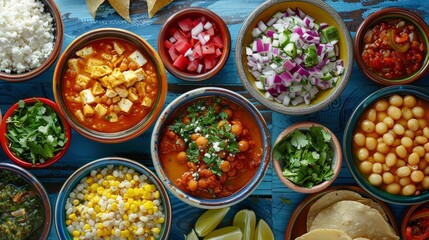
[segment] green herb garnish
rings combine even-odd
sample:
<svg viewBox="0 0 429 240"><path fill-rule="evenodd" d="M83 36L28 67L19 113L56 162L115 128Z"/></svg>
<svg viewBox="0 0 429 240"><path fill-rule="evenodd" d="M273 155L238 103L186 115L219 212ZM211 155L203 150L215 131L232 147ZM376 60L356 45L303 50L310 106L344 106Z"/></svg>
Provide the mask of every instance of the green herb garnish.
<svg viewBox="0 0 429 240"><path fill-rule="evenodd" d="M8 140L10 150L18 157L23 160L30 162L34 165L39 162L42 163L52 158L55 154L63 149L67 140L62 124L56 112L50 107L41 102L37 102L33 104L26 104L21 99L18 103L18 107L12 115L7 120L7 131L6 136Z"/></svg>
<svg viewBox="0 0 429 240"><path fill-rule="evenodd" d="M331 135L321 127L313 126L307 131L295 130L276 144L273 151L274 158L280 161L283 171L283 176L298 185L308 188L310 188L325 181L333 178L333 150L330 145Z"/></svg>

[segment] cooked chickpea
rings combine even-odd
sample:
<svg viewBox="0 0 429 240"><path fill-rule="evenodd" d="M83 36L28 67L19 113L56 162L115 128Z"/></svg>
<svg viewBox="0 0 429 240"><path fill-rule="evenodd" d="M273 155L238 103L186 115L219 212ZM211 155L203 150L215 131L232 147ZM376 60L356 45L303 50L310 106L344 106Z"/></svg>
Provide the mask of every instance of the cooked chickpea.
<svg viewBox="0 0 429 240"><path fill-rule="evenodd" d="M413 142L411 138L409 137L402 137L401 140L401 144L406 148L412 147L413 146Z"/></svg>
<svg viewBox="0 0 429 240"><path fill-rule="evenodd" d="M418 165L418 169L423 170L427 167L428 163L425 161L420 161Z"/></svg>
<svg viewBox="0 0 429 240"><path fill-rule="evenodd" d="M419 146L414 147L412 151L415 153L417 153L419 157L420 158L424 157L425 151L425 150L422 146L418 145Z"/></svg>
<svg viewBox="0 0 429 240"><path fill-rule="evenodd" d="M397 176L401 178L409 176L411 173L411 169L407 166L401 166L403 167L399 167L397 170Z"/></svg>
<svg viewBox="0 0 429 240"><path fill-rule="evenodd" d="M224 161L226 160L222 161L221 160L220 168L222 171L223 172L228 172L231 168L230 162L228 161Z"/></svg>
<svg viewBox="0 0 429 240"><path fill-rule="evenodd" d="M392 183L386 186L386 191L391 194L395 194L395 195L400 193L401 191L401 186L397 183Z"/></svg>
<svg viewBox="0 0 429 240"><path fill-rule="evenodd" d="M389 101L390 105L392 105L398 107L402 106L403 102L403 98L401 96L397 95L391 95L393 96L389 97Z"/></svg>
<svg viewBox="0 0 429 240"><path fill-rule="evenodd" d="M371 137L367 137L366 140L365 146L368 150L372 151L370 150L373 150L377 148L377 140L375 138Z"/></svg>
<svg viewBox="0 0 429 240"><path fill-rule="evenodd" d="M395 167L400 168L398 167L402 167L406 165L406 162L403 160L402 159L398 159L395 165Z"/></svg>
<svg viewBox="0 0 429 240"><path fill-rule="evenodd" d="M422 118L420 118L419 120L418 118L419 128L420 129L424 129L427 125L427 120Z"/></svg>
<svg viewBox="0 0 429 240"><path fill-rule="evenodd" d="M383 182L382 176L379 174L374 173L372 174L368 177L369 182L374 186L380 186Z"/></svg>
<svg viewBox="0 0 429 240"><path fill-rule="evenodd" d="M379 122L383 122L386 117L387 117L387 113L385 112L378 112L377 115L377 121Z"/></svg>
<svg viewBox="0 0 429 240"><path fill-rule="evenodd" d="M248 141L242 140L240 142L239 140L238 147L238 148L240 152L244 152L248 150L249 149L249 145Z"/></svg>
<svg viewBox="0 0 429 240"><path fill-rule="evenodd" d="M189 180L187 184L190 191L196 191L198 187L198 182L192 178L193 179Z"/></svg>
<svg viewBox="0 0 429 240"><path fill-rule="evenodd" d="M422 182L421 183L423 188L425 189L429 189L429 176L425 176Z"/></svg>
<svg viewBox="0 0 429 240"><path fill-rule="evenodd" d="M359 146L361 146L361 147L365 145L366 139L365 135L361 133L356 133L354 136L354 143Z"/></svg>
<svg viewBox="0 0 429 240"><path fill-rule="evenodd" d="M419 106L416 106L412 108L412 111L415 118L423 118L424 116L424 112L425 112L423 108Z"/></svg>
<svg viewBox="0 0 429 240"><path fill-rule="evenodd" d="M397 120L396 119L396 124L399 124L403 126L405 130L406 128L407 130L406 126L407 128L407 120L406 120L402 118L401 118Z"/></svg>
<svg viewBox="0 0 429 240"><path fill-rule="evenodd" d="M390 116L393 120L397 120L401 118L402 114L402 111L397 107L393 105L391 105L387 110L388 116Z"/></svg>
<svg viewBox="0 0 429 240"><path fill-rule="evenodd" d="M398 182L399 184L400 185L404 187L405 186L410 184L411 183L411 179L408 177L402 177L404 178L400 178Z"/></svg>
<svg viewBox="0 0 429 240"><path fill-rule="evenodd" d="M378 122L375 126L375 130L377 134L381 135L385 134L388 130L388 129L387 125L383 122Z"/></svg>
<svg viewBox="0 0 429 240"><path fill-rule="evenodd" d="M393 127L393 132L398 135L403 135L405 133L405 129L404 126L403 126L400 124L395 124Z"/></svg>
<svg viewBox="0 0 429 240"><path fill-rule="evenodd" d="M385 161L385 156L382 154L378 152L376 152L373 154L373 158L375 162L380 163L384 163Z"/></svg>
<svg viewBox="0 0 429 240"><path fill-rule="evenodd" d="M370 109L369 111L368 109L367 118L368 120L374 122L375 122L377 118L376 117L377 114L375 109Z"/></svg>
<svg viewBox="0 0 429 240"><path fill-rule="evenodd" d="M196 140L196 145L201 148L205 148L206 147L208 143L208 139L203 136L199 136Z"/></svg>
<svg viewBox="0 0 429 240"><path fill-rule="evenodd" d="M428 141L428 139L424 136L417 136L416 135L415 140L417 143L417 144L422 145L426 144Z"/></svg>
<svg viewBox="0 0 429 240"><path fill-rule="evenodd" d="M426 128L423 128L423 135L427 138L429 138L429 128L428 127L424 127Z"/></svg>
<svg viewBox="0 0 429 240"><path fill-rule="evenodd" d="M402 118L406 120L408 120L412 118L413 117L413 113L411 109L407 107L403 107L402 110Z"/></svg>
<svg viewBox="0 0 429 240"><path fill-rule="evenodd" d="M373 132L375 128L375 124L371 121L368 120L364 120L361 125L361 128L364 132L369 133Z"/></svg>
<svg viewBox="0 0 429 240"><path fill-rule="evenodd" d="M382 112L386 111L389 106L389 102L388 104L387 100L382 99L384 100L379 100L375 103L375 107L376 111L381 112Z"/></svg>
<svg viewBox="0 0 429 240"><path fill-rule="evenodd" d="M408 120L407 125L408 129L409 129L414 132L418 130L419 128L419 123L417 119L413 118L412 118Z"/></svg>
<svg viewBox="0 0 429 240"><path fill-rule="evenodd" d="M234 123L231 127L231 133L232 133L236 136L240 136L243 131L243 127L240 122L239 125L237 122L235 125Z"/></svg>
<svg viewBox="0 0 429 240"><path fill-rule="evenodd" d="M410 184L405 186L402 188L402 194L405 196L410 196L414 195L417 189L415 185L414 184Z"/></svg>
<svg viewBox="0 0 429 240"><path fill-rule="evenodd" d="M233 112L231 108L224 108L223 111L224 112L228 115L228 119L231 119L233 116Z"/></svg>
<svg viewBox="0 0 429 240"><path fill-rule="evenodd" d="M383 124L384 122L389 129L392 128L393 128L394 124L395 124L393 119L389 116L386 116L383 120Z"/></svg>
<svg viewBox="0 0 429 240"><path fill-rule="evenodd" d="M385 172L385 174L384 172L382 176L383 178L383 183L385 184L389 184L393 183L395 179L393 174L389 172Z"/></svg>
<svg viewBox="0 0 429 240"><path fill-rule="evenodd" d="M362 161L367 160L369 156L369 152L368 149L367 149L363 147L359 149L357 153L357 155L358 159Z"/></svg>
<svg viewBox="0 0 429 240"><path fill-rule="evenodd" d="M390 167L394 166L396 164L397 160L397 158L396 154L392 153L388 153L385 158L386 159L384 159L387 166Z"/></svg>
<svg viewBox="0 0 429 240"><path fill-rule="evenodd" d="M187 159L187 155L185 151L182 151L178 153L176 157L177 161L180 163L186 163Z"/></svg>
<svg viewBox="0 0 429 240"><path fill-rule="evenodd" d="M395 139L393 135L390 133L385 133L382 138L384 143L388 144L386 145L391 145L393 144Z"/></svg>
<svg viewBox="0 0 429 240"><path fill-rule="evenodd" d="M382 163L383 171L384 172L389 172L390 171L390 167L388 166L384 163L383 165Z"/></svg>
<svg viewBox="0 0 429 240"><path fill-rule="evenodd" d="M429 142L428 142L424 144L423 147L427 153L428 151L429 153Z"/></svg>
<svg viewBox="0 0 429 240"><path fill-rule="evenodd" d="M383 143L381 143L377 145L377 151L383 154L387 154L389 152L390 148L387 144Z"/></svg>
<svg viewBox="0 0 429 240"><path fill-rule="evenodd" d="M408 160L408 164L413 165L417 165L419 163L420 159L419 155L415 152L414 152L410 154L409 153Z"/></svg>
<svg viewBox="0 0 429 240"><path fill-rule="evenodd" d="M400 139L396 138L393 142L394 143L390 146L395 148L401 144Z"/></svg>
<svg viewBox="0 0 429 240"><path fill-rule="evenodd" d="M359 168L362 173L367 174L371 173L372 172L373 164L372 162L368 161L364 161L360 163Z"/></svg>
<svg viewBox="0 0 429 240"><path fill-rule="evenodd" d="M414 96L408 95L404 97L404 106L411 108L415 106L416 104L416 98Z"/></svg>
<svg viewBox="0 0 429 240"><path fill-rule="evenodd" d="M372 168L372 172L374 173L381 174L383 170L382 164L380 163L374 163Z"/></svg>
<svg viewBox="0 0 429 240"><path fill-rule="evenodd" d="M429 163L429 153L426 152L424 156L425 161L428 163Z"/></svg>
<svg viewBox="0 0 429 240"><path fill-rule="evenodd" d="M413 182L418 183L422 181L423 181L424 177L424 173L422 171L418 170L417 171L413 171L410 176L410 178Z"/></svg>
<svg viewBox="0 0 429 240"><path fill-rule="evenodd" d="M403 136L408 137L412 139L414 139L415 135L415 133L409 129L405 130L405 132Z"/></svg>
<svg viewBox="0 0 429 240"><path fill-rule="evenodd" d="M398 145L400 146L396 147L395 151L398 157L399 156L401 158L405 158L407 154L407 150L406 149L403 145Z"/></svg>

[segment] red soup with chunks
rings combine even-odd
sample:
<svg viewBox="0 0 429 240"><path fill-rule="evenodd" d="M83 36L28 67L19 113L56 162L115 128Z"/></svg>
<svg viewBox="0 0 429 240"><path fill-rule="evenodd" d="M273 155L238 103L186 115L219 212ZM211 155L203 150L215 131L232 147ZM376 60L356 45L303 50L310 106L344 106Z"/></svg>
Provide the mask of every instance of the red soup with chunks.
<svg viewBox="0 0 429 240"><path fill-rule="evenodd" d="M368 68L381 77L389 79L401 79L412 75L420 69L424 60L426 53L426 48L419 29L413 24L401 19L395 19L397 20L384 21L377 24L371 29L366 32L364 38L364 49L362 55L363 61Z"/></svg>
<svg viewBox="0 0 429 240"><path fill-rule="evenodd" d="M182 107L174 113L173 119L162 133L159 152L163 166L167 175L177 187L193 196L208 199L226 197L240 190L252 179L261 162L263 152L262 143L262 137L257 124L246 110L230 100L217 97L207 97L198 99Z"/></svg>
<svg viewBox="0 0 429 240"><path fill-rule="evenodd" d="M63 92L67 108L81 124L91 129L102 132L116 132L125 130L135 125L148 115L158 94L158 78L156 70L152 62L132 43L117 39L102 39L90 43L76 52L74 56L68 60L68 66L64 77Z"/></svg>

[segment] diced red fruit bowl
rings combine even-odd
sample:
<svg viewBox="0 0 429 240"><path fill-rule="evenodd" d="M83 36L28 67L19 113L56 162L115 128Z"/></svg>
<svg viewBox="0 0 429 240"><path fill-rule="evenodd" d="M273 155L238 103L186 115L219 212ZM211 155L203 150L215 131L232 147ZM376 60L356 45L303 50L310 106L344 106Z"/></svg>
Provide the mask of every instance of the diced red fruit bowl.
<svg viewBox="0 0 429 240"><path fill-rule="evenodd" d="M204 8L185 8L170 17L163 26L159 34L158 41L158 52L165 66L170 73L176 77L184 80L195 81L202 81L214 76L222 69L228 59L231 47L231 38L228 28L223 20L216 13Z"/></svg>

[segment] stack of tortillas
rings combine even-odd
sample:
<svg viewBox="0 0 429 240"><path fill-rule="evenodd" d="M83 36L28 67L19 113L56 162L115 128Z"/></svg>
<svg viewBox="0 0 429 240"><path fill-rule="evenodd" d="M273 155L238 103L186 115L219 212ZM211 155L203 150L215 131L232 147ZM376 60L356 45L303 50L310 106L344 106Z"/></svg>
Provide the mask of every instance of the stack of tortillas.
<svg viewBox="0 0 429 240"><path fill-rule="evenodd" d="M130 0L108 0L112 7L117 11L119 15L129 22L131 22L130 14L129 13L130 4ZM174 0L145 0L147 1L148 9L148 14L150 18L154 16L156 12L173 1ZM95 18L96 12L99 7L106 0L86 0L87 5L90 12L93 17Z"/></svg>
<svg viewBox="0 0 429 240"><path fill-rule="evenodd" d="M309 210L307 217L307 233L295 239L298 240L361 240L365 239L376 240L395 240L399 239L389 222L388 218L382 207L371 199L362 197L361 195L353 191L345 190L335 190L324 195L313 204Z"/></svg>

